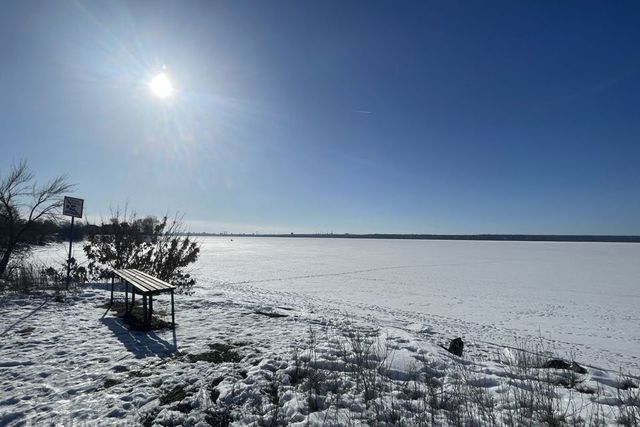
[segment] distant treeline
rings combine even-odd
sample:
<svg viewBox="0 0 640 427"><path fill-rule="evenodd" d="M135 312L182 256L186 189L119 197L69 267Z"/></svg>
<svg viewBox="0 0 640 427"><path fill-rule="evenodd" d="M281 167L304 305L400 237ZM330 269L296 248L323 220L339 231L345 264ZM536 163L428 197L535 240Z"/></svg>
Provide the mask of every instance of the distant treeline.
<svg viewBox="0 0 640 427"><path fill-rule="evenodd" d="M61 241L69 239L70 226L70 222L58 222L47 220L35 222L30 228L25 230L19 239L19 243L30 245L43 245L49 243ZM74 224L73 237L76 241L82 240L90 233L100 229L98 226L78 222ZM9 232L7 225L0 221L0 236L8 236Z"/></svg>
<svg viewBox="0 0 640 427"><path fill-rule="evenodd" d="M610 242L633 243L640 243L640 236L598 235L539 235L517 234L487 234L465 235L441 234L353 234L349 233L339 234L328 233L322 234L265 234L205 233L192 233L192 235L205 236L220 236L241 237L245 236L258 237L306 238L383 239L426 240L461 240L484 241L511 241L566 242Z"/></svg>
<svg viewBox="0 0 640 427"><path fill-rule="evenodd" d="M285 234L230 233L189 233L190 235L199 236L257 237L302 238L334 238L357 239L393 239L416 240L449 240L494 241L583 242L607 242L640 243L640 236L598 235L540 235L518 234L478 234L474 235L438 234L385 234L381 233L361 234L308 233L300 234L293 233ZM69 240L70 222L41 221L36 223L21 236L21 244L41 245L49 243ZM100 234L108 235L112 233L113 224L94 225L79 221L74 224L73 237L74 241L80 241L91 235ZM134 220L135 226L141 234L152 234L155 217L148 217ZM0 236L6 236L8 232L0 222Z"/></svg>
<svg viewBox="0 0 640 427"><path fill-rule="evenodd" d="M73 228L73 241L80 241L84 240L91 236L98 235L112 235L116 231L119 235L126 229L139 236L151 236L156 232L155 228L160 224L159 218L148 216L143 218L127 217L127 221L115 223L111 222L103 223L99 225L91 224L81 221L76 221ZM22 247L26 247L34 245L41 245L69 240L71 223L68 221L59 221L46 220L35 222L21 234L18 240L18 244ZM2 248L3 240L8 237L10 232L6 223L0 221L0 248ZM172 233L177 235L182 233Z"/></svg>
<svg viewBox="0 0 640 427"><path fill-rule="evenodd" d="M24 245L45 245L45 244L69 240L71 223L68 221L56 221L46 220L44 221L37 221L20 236L19 244ZM89 236L98 234L107 235L113 234L114 225L109 223L98 225L91 224L80 221L74 223L73 232L73 241L81 241L85 239ZM144 217L146 218L134 219L130 226L135 228L138 233L144 235L151 235L157 222L156 217ZM8 236L9 231L5 223L0 222L0 244L3 236Z"/></svg>

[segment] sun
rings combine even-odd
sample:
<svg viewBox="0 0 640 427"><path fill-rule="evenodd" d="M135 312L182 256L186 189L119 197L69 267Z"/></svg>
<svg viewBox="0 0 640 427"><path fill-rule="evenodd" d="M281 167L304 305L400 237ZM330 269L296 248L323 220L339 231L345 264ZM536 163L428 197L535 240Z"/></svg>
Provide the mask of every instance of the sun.
<svg viewBox="0 0 640 427"><path fill-rule="evenodd" d="M159 98L168 98L173 94L174 90L173 86L169 78L166 73L162 72L153 77L148 84L150 90L153 95Z"/></svg>

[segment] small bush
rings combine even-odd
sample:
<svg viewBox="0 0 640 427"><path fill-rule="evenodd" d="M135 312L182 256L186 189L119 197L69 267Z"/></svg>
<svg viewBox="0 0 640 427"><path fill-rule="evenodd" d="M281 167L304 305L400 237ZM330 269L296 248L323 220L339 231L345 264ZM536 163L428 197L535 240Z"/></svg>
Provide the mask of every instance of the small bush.
<svg viewBox="0 0 640 427"><path fill-rule="evenodd" d="M70 258L69 278L71 283L83 283L87 281L87 269L83 266L78 265L76 258ZM60 268L48 267L42 270L42 273L48 277L51 281L61 283L66 282L67 269L67 265L65 262Z"/></svg>
<svg viewBox="0 0 640 427"><path fill-rule="evenodd" d="M197 260L200 249L196 241L184 234L181 220L176 217L170 220L166 215L161 220L151 216L139 220L134 213L130 214L115 211L110 220L102 223L97 232L91 233L83 249L89 261L88 267L89 275L96 279L105 279L111 277L111 269L135 268L157 277L178 287L178 291L189 292L195 284L195 280L189 273L186 268Z"/></svg>

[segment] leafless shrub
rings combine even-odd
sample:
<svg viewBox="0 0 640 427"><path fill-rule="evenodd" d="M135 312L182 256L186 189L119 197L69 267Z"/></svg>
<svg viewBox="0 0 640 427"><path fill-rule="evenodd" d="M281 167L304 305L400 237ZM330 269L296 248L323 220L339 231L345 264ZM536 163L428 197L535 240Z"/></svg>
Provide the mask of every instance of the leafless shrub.
<svg viewBox="0 0 640 427"><path fill-rule="evenodd" d="M481 374L469 371L465 368L460 371L467 389L464 392L467 398L466 400L470 403L473 409L470 414L482 422L483 425L494 426L498 424L498 419L496 411L498 403L496 399L492 394L488 392L487 388L482 386L483 379Z"/></svg>
<svg viewBox="0 0 640 427"><path fill-rule="evenodd" d="M543 368L544 362L555 355L537 342L524 342L522 348L513 348L503 359L503 368L493 377L482 368L483 364L470 361L458 361L443 363L424 355L416 359L422 364L413 367L410 375L396 376L391 368L395 351L388 340L383 338L377 330L349 327L331 334L330 329L310 330L305 349L295 354L290 376L295 387L301 387L307 395L308 412L324 411L323 425L385 425L512 426L538 425L559 426L580 426L603 425L614 419L626 426L638 426L638 390L632 377L619 382L627 385L620 389L618 412L606 413L601 400L602 390L590 390L588 395L575 389L583 386L584 378L577 374L573 379L569 370ZM339 416L341 406L349 412L348 416ZM330 356L338 349L338 360L333 361Z"/></svg>
<svg viewBox="0 0 640 427"><path fill-rule="evenodd" d="M260 403L258 425L262 427L269 427L282 426L288 423L280 409L280 402L282 391L280 378L274 374L271 378L267 387L262 392L262 398Z"/></svg>
<svg viewBox="0 0 640 427"><path fill-rule="evenodd" d="M322 409L322 399L321 399L325 375L318 365L318 359L317 348L318 342L317 331L310 327L307 342L307 356L303 359L306 363L306 367L304 369L304 379L303 388L307 393L307 403L310 413Z"/></svg>
<svg viewBox="0 0 640 427"><path fill-rule="evenodd" d="M391 351L386 340L381 340L376 331L366 331L354 328L344 331L344 339L342 342L342 353L347 370L353 374L355 379L358 391L362 391L363 397L367 404L377 397L384 388L386 382L383 375L391 356Z"/></svg>
<svg viewBox="0 0 640 427"><path fill-rule="evenodd" d="M620 402L617 419L618 423L626 427L636 427L640 426L640 389L636 380L633 379L630 375L621 373L620 376L618 390L618 398Z"/></svg>

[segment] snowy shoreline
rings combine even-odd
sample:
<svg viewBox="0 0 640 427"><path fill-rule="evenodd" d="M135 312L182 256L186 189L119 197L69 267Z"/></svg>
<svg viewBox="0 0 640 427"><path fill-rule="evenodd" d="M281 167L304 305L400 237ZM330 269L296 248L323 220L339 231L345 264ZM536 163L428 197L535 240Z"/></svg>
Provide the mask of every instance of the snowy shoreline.
<svg viewBox="0 0 640 427"><path fill-rule="evenodd" d="M452 335L463 335L472 329L477 339L500 344L513 344L516 337L542 337L561 353L576 352L585 362L611 369L640 369L640 314L637 309L640 293L637 283L640 272L640 245L599 243L394 241L333 239L302 239L201 237L202 253L193 271L203 295L220 287L239 288L258 297L291 300L289 304L303 308L307 302L324 307L328 310L354 312L364 316L400 319L404 324L417 323L442 324L443 332L450 339ZM54 245L34 251L34 256L47 265L61 265L66 258L66 245ZM81 264L85 262L81 245L75 244L74 255Z"/></svg>
<svg viewBox="0 0 640 427"><path fill-rule="evenodd" d="M359 315L307 301L297 301L285 293L252 292L249 285L219 286L206 292L177 298L177 328L146 332L129 331L121 320L102 307L109 295L103 284L86 285L64 303L42 298L6 295L0 300L0 313L3 342L0 348L0 425L92 424L205 425L218 415L224 421L257 425L275 413L292 425L323 424L367 424L375 416L355 390L355 382L346 381L337 386L343 392L342 401L335 402L335 394L322 394L316 408L309 405L305 383L293 384L293 372L301 360L326 374L348 371L349 361L340 357L340 349L349 343L348 332L367 331L388 349L384 376L390 381L410 381L413 376L431 374L446 386L462 367L488 395L500 396L514 369L504 361L513 354L508 348L476 339L474 330L465 325L451 325L448 330L439 329L446 323L415 322L410 323L381 316ZM588 375L582 376L579 382L585 393L558 386L561 403L579 399L582 417L586 419L598 406L608 411L607 424L615 421L620 379L618 372L588 366ZM455 329L465 329L465 354L461 359L451 355L437 345L454 336ZM400 415L411 426L415 402L392 389L381 397L382 401L394 398L406 408ZM443 413L436 417L444 426L451 423ZM159 298L158 311L166 310L167 302ZM268 391L275 388L280 391L272 402ZM592 401L596 389L598 400Z"/></svg>

